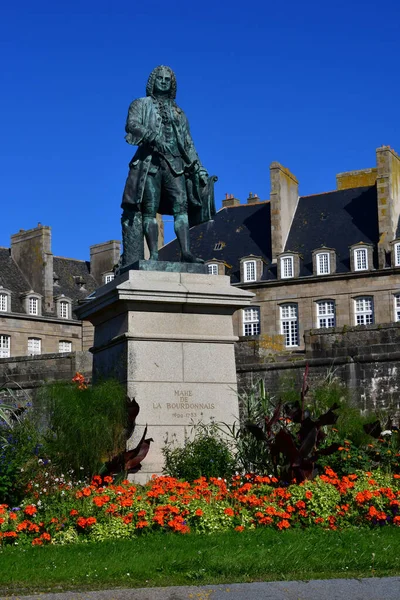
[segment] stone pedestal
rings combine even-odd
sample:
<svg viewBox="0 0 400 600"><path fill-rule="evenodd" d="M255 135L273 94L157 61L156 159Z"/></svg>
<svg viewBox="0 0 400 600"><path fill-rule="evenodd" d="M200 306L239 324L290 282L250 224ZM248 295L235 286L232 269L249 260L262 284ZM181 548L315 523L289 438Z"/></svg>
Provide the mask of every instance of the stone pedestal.
<svg viewBox="0 0 400 600"><path fill-rule="evenodd" d="M95 297L78 309L78 318L90 320L95 326L93 354L93 377L116 377L126 386L128 397L134 397L141 407L134 435L129 445L134 445L142 435L144 426L148 424L148 435L155 440L135 479L140 482L148 480L153 473L161 474L163 465L162 447L167 435L169 440L175 435L179 444L190 434L194 424L213 420L231 423L238 417L238 405L234 348L236 338L233 334L232 315L237 309L249 305L252 294L230 285L229 277L190 273L129 270L95 292Z"/></svg>

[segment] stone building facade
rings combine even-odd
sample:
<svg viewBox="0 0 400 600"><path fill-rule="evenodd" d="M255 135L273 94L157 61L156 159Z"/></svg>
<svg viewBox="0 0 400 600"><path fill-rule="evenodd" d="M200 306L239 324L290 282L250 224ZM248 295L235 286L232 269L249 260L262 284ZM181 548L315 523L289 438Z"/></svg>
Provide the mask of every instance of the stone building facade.
<svg viewBox="0 0 400 600"><path fill-rule="evenodd" d="M252 193L244 205L231 195L227 196L213 222L191 228L191 246L196 254L206 261L212 274L229 274L232 283L254 293L252 307L237 312L234 317L235 331L243 341L253 337L272 353L305 353L304 333L312 329L329 330L333 327L356 327L400 321L400 158L392 148L385 146L376 150L376 167L338 174L336 190L310 196L299 196L297 178L286 168L275 162L270 167L271 192L269 201L262 201ZM177 260L179 250L175 240L160 250L160 260Z"/></svg>
<svg viewBox="0 0 400 600"><path fill-rule="evenodd" d="M74 311L80 300L85 298L97 288L113 278L113 266L118 263L120 252L120 243L114 240L92 246L90 250L90 261L86 261L54 256L51 250L51 228L40 224L36 228L29 230L21 230L16 234L11 236L11 248L0 248L0 361L4 362L14 357L59 353L66 353L87 351L93 343L93 331L91 324L77 320Z"/></svg>

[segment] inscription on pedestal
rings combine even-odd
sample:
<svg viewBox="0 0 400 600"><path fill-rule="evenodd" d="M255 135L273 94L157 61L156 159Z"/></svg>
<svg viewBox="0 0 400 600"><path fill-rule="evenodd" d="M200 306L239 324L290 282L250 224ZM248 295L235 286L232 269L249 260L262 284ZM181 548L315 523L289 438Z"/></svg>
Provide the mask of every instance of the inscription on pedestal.
<svg viewBox="0 0 400 600"><path fill-rule="evenodd" d="M203 416L203 411L211 410L211 411L215 409L215 404L211 402L196 402L194 396L193 389L174 389L174 398L169 402L153 402L153 410L166 410L173 418L182 419L195 419ZM178 412L172 412L173 411L180 411Z"/></svg>

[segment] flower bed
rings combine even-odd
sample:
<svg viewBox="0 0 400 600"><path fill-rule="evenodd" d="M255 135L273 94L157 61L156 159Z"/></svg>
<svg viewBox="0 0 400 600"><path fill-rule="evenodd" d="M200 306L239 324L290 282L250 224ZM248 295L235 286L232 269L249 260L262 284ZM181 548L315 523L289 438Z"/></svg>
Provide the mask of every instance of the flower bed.
<svg viewBox="0 0 400 600"><path fill-rule="evenodd" d="M75 487L65 482L60 483L57 490L45 493L32 488L29 498L19 507L0 506L0 542L39 545L51 543L60 544L120 538L129 538L155 531L176 532L182 534L251 529L266 527L278 529L318 527L335 530L353 526L359 527L400 526L400 475L388 475L377 472L360 472L339 478L332 469L326 468L325 473L312 481L280 487L275 478L250 475L234 477L231 482L214 478L200 478L191 484L168 477L154 477L146 486L138 486L126 480L118 484L113 483L112 478L95 476L89 485Z"/></svg>

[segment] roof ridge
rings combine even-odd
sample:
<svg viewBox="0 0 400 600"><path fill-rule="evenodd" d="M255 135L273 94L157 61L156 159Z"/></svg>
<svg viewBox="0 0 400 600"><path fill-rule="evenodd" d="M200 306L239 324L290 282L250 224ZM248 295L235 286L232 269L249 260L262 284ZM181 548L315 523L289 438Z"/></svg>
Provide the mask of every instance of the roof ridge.
<svg viewBox="0 0 400 600"><path fill-rule="evenodd" d="M80 262L90 262L90 261L83 259L79 259L66 257L55 255L53 255L53 258L59 258L65 260L70 260Z"/></svg>
<svg viewBox="0 0 400 600"><path fill-rule="evenodd" d="M375 187L375 183L374 185L361 186L351 187L353 188L337 189L328 191L305 195L300 196L300 198L306 198L316 196L320 196L329 194L334 193L346 192L351 190L355 190L371 188Z"/></svg>

